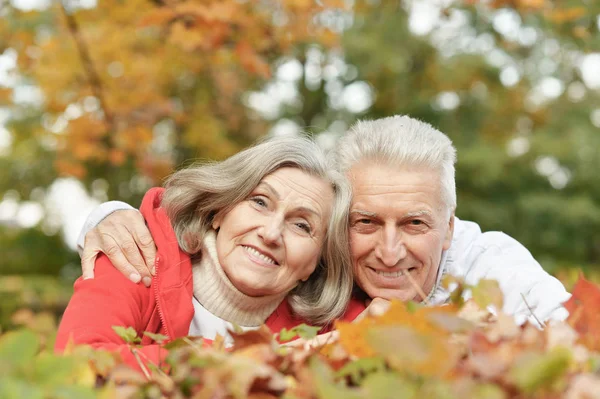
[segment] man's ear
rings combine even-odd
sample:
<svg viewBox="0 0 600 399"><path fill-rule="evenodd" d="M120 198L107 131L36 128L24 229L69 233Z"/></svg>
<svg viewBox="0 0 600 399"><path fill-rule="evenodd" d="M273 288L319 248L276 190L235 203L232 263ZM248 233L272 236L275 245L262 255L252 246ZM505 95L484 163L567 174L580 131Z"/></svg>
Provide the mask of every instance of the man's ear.
<svg viewBox="0 0 600 399"><path fill-rule="evenodd" d="M443 250L448 250L450 247L452 241L454 230L455 215L455 211L453 210L452 209L448 222L448 228L445 239L444 240L443 246Z"/></svg>

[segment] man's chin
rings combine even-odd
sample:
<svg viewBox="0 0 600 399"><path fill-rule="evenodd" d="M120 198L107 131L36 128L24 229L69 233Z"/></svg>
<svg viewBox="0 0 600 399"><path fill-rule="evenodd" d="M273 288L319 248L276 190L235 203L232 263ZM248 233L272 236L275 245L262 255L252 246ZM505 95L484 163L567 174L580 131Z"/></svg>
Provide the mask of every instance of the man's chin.
<svg viewBox="0 0 600 399"><path fill-rule="evenodd" d="M371 298L379 298L387 300L395 300L405 302L415 300L416 294L413 290L396 289L386 288L378 288L370 287L367 289L363 288L363 291Z"/></svg>

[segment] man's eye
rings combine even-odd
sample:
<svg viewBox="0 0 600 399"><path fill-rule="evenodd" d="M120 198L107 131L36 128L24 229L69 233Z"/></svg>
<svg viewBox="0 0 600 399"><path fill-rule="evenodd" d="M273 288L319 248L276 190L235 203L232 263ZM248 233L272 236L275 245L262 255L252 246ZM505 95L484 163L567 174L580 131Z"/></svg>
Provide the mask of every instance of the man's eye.
<svg viewBox="0 0 600 399"><path fill-rule="evenodd" d="M361 224L366 225L372 224L372 220L370 219L360 219L356 221L357 224Z"/></svg>
<svg viewBox="0 0 600 399"><path fill-rule="evenodd" d="M414 226L420 226L425 225L424 221L418 219L414 219L410 221L410 224Z"/></svg>

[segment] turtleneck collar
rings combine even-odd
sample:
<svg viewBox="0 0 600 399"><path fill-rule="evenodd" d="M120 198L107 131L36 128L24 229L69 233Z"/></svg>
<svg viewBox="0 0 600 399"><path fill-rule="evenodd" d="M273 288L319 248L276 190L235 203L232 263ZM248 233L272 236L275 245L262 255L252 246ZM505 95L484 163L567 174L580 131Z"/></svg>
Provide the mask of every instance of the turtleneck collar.
<svg viewBox="0 0 600 399"><path fill-rule="evenodd" d="M203 247L200 261L192 265L194 296L208 311L226 321L245 327L259 326L264 323L267 318L280 304L288 292L266 296L254 297L245 294L236 288L229 279L219 263L216 247L216 233L213 229L206 233L203 242Z"/></svg>

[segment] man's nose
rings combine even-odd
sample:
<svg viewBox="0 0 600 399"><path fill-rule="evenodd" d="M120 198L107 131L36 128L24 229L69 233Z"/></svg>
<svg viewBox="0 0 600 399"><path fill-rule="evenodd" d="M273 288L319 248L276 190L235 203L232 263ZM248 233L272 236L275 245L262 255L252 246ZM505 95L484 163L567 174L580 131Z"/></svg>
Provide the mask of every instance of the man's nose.
<svg viewBox="0 0 600 399"><path fill-rule="evenodd" d="M380 242L376 250L376 257L387 267L395 267L406 255L406 248L403 241L402 236L395 226L386 226L383 231Z"/></svg>
<svg viewBox="0 0 600 399"><path fill-rule="evenodd" d="M283 222L282 218L275 215L270 217L265 220L263 225L258 231L260 236L265 243L271 245L280 243L282 238Z"/></svg>

